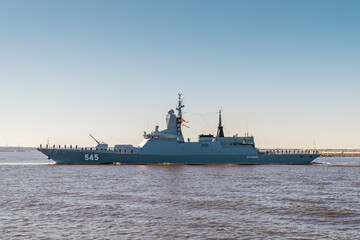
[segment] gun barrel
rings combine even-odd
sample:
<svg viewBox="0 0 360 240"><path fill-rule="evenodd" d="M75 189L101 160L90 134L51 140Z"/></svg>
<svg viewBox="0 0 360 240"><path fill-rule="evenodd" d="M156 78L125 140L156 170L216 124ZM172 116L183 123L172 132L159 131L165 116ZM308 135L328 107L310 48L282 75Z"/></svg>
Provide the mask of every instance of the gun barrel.
<svg viewBox="0 0 360 240"><path fill-rule="evenodd" d="M93 134L89 134L94 141L96 141L97 144L101 144L100 143L96 138L91 135Z"/></svg>

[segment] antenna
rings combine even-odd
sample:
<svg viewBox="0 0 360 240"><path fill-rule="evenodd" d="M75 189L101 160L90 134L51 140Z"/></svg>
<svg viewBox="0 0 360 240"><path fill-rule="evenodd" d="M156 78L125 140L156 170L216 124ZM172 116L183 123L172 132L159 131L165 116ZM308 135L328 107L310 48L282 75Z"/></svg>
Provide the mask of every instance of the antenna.
<svg viewBox="0 0 360 240"><path fill-rule="evenodd" d="M218 126L217 137L224 137L223 127L222 124L221 109L219 111L219 122Z"/></svg>
<svg viewBox="0 0 360 240"><path fill-rule="evenodd" d="M249 123L247 122L247 137L249 137ZM248 121L248 120L247 120Z"/></svg>
<svg viewBox="0 0 360 240"><path fill-rule="evenodd" d="M248 120L245 120L245 138L246 136L246 127L247 129L246 125L246 121Z"/></svg>
<svg viewBox="0 0 360 240"><path fill-rule="evenodd" d="M101 144L100 143L96 138L91 135L93 134L89 134L91 138L95 141L96 141L97 144Z"/></svg>
<svg viewBox="0 0 360 240"><path fill-rule="evenodd" d="M245 122L245 137L249 137L249 126L248 119L246 119Z"/></svg>

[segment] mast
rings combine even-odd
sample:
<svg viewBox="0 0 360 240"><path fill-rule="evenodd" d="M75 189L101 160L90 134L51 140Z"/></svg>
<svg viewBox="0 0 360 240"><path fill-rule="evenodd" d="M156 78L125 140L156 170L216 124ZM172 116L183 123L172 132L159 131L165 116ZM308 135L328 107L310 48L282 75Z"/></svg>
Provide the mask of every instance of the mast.
<svg viewBox="0 0 360 240"><path fill-rule="evenodd" d="M217 137L224 137L222 122L221 114L221 110L219 110L219 122L217 134Z"/></svg>
<svg viewBox="0 0 360 240"><path fill-rule="evenodd" d="M184 140L181 129L182 123L182 113L181 109L185 106L183 105L182 104L183 100L182 95L181 93L178 93L178 107L176 109L178 112L177 119L176 117L177 134L177 141L180 142L184 142Z"/></svg>

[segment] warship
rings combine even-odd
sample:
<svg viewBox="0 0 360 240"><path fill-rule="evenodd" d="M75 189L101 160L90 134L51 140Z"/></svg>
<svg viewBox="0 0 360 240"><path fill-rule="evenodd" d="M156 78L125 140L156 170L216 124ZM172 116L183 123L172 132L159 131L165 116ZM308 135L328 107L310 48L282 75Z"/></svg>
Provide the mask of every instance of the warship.
<svg viewBox="0 0 360 240"><path fill-rule="evenodd" d="M131 164L135 165L158 164L250 164L309 164L320 155L314 150L261 150L255 147L254 137L246 135L242 137L235 135L231 137L225 137L222 124L221 111L219 111L219 122L216 136L209 134L200 134L197 142L184 141L182 132L182 128L187 121L183 120L182 109L184 108L182 94L179 94L178 98L177 115L173 109L169 110L166 116L166 129L160 131L158 125L153 132L144 132L143 137L143 141L137 146L126 144L117 145L110 147L105 143L101 143L90 134L90 135L97 143L97 147L59 146L40 145L37 149L58 164Z"/></svg>

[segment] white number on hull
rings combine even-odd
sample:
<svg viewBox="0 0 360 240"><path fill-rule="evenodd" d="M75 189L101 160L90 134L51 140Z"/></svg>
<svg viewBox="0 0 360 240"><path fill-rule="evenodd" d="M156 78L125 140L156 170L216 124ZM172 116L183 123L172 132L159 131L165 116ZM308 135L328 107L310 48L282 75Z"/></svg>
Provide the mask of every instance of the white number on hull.
<svg viewBox="0 0 360 240"><path fill-rule="evenodd" d="M95 161L99 160L99 158L98 154L85 154L85 161Z"/></svg>

